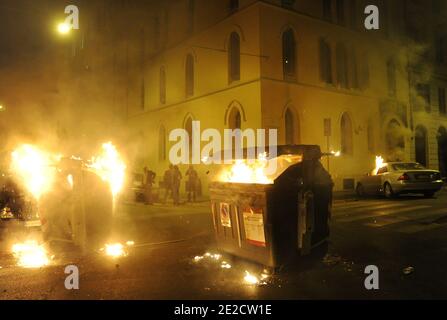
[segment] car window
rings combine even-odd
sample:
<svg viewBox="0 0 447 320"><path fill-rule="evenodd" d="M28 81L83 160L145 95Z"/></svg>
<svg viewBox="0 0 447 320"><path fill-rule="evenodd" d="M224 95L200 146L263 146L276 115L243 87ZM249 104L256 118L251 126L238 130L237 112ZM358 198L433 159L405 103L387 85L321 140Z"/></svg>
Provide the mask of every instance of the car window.
<svg viewBox="0 0 447 320"><path fill-rule="evenodd" d="M388 170L387 166L380 168L377 173L379 176L379 174L383 174L387 172L388 172Z"/></svg>
<svg viewBox="0 0 447 320"><path fill-rule="evenodd" d="M414 170L424 170L425 168L425 167L418 163L400 163L396 164L392 164L393 170L397 171Z"/></svg>

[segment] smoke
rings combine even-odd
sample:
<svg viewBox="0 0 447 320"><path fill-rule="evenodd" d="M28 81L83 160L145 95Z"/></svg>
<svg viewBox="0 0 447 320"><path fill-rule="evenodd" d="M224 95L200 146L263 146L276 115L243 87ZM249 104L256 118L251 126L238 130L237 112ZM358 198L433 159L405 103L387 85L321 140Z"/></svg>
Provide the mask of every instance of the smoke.
<svg viewBox="0 0 447 320"><path fill-rule="evenodd" d="M125 37L121 37L106 44L100 43L80 31L74 31L70 37L62 38L51 28L55 27L48 23L49 17L63 17L65 4L47 0L40 2L35 15L30 8L31 1L2 1L2 6L12 9L0 14L0 18L5 16L9 17L1 23L17 37L11 36L0 30L0 38L3 50L0 54L0 103L4 108L0 113L0 136L2 143L0 147L0 159L2 163L8 160L11 150L21 143L37 144L44 149L69 156L74 155L86 157L94 153L105 141L113 141L120 150L122 146L136 149L132 144L133 139L125 129L126 108L133 96L129 93L137 82L126 66L136 64L137 55L128 54ZM81 24L86 30L88 16L81 14ZM100 1L92 1L87 4L93 6L100 5ZM20 21L29 21L22 26ZM118 36L111 33L110 38Z"/></svg>

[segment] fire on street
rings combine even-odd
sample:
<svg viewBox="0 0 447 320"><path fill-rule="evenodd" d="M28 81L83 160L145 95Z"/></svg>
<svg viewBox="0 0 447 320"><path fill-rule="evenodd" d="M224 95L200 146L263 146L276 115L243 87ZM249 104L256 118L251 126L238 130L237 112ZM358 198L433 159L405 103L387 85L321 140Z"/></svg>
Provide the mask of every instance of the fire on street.
<svg viewBox="0 0 447 320"><path fill-rule="evenodd" d="M315 255L294 268L289 268L262 281L263 269L255 265L223 255L218 257L214 247L208 203L178 207L166 206L149 207L127 204L119 207L120 222L115 231L124 239L134 239L135 244L127 249L128 255L108 261L101 253L83 256L71 247L54 248L56 257L52 265L39 269L23 269L15 264L8 252L2 251L0 261L0 299L271 299L397 299L446 298L444 270L447 266L441 258L447 250L447 241L444 237L447 227L446 191L434 199L411 197L399 200L369 199L358 201L354 199L336 200L334 205L331 240L327 256ZM75 264L80 268L80 291L67 291L64 287L64 265ZM364 289L365 267L371 264L377 265L380 271L380 291L368 291ZM231 265L231 269L221 268L222 260ZM407 267L411 269L411 273L406 272Z"/></svg>
<svg viewBox="0 0 447 320"><path fill-rule="evenodd" d="M379 300L447 300L447 55L447 0L73 0L0 0L0 300L69 300L72 305L84 300L113 300L113 305L128 318L133 307L119 305L145 299L146 317L161 311L160 319L247 316L303 317L300 304L322 300L365 301L376 306ZM340 317L336 309L312 306L312 315L323 310ZM61 315L50 308L43 313Z"/></svg>

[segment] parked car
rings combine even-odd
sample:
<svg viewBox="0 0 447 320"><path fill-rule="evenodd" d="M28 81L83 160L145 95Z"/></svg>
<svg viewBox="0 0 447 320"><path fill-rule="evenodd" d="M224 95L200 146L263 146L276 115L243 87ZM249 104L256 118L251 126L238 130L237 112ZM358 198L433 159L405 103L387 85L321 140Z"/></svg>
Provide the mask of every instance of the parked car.
<svg viewBox="0 0 447 320"><path fill-rule="evenodd" d="M383 164L380 168L376 168L373 172L365 176L357 183L356 190L358 196L375 195L385 195L388 199L402 194L422 194L426 197L431 197L442 188L443 184L440 172L436 170L430 170L418 163L414 162L390 162Z"/></svg>
<svg viewBox="0 0 447 320"><path fill-rule="evenodd" d="M2 173L0 180L0 232L2 235L7 232L25 231L26 232L30 231L41 228L41 221L38 214L37 205L34 199L24 190L17 185L9 174Z"/></svg>

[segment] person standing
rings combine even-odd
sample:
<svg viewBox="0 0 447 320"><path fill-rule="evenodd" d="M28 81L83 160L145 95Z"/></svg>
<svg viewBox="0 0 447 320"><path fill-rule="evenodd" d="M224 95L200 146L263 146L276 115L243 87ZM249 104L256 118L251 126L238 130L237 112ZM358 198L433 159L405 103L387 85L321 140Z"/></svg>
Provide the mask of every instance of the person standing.
<svg viewBox="0 0 447 320"><path fill-rule="evenodd" d="M155 172L154 172L150 170L149 171L147 167L144 167L144 182L145 200L145 204L150 205L154 204L153 203L152 190L152 184L153 186L154 182L156 176Z"/></svg>
<svg viewBox="0 0 447 320"><path fill-rule="evenodd" d="M174 166L172 172L172 191L174 203L174 205L179 205L180 203L180 187L182 176L178 166Z"/></svg>
<svg viewBox="0 0 447 320"><path fill-rule="evenodd" d="M196 202L196 196L198 184L198 174L196 170L194 169L193 165L190 165L185 175L188 176L187 188L188 196L188 202Z"/></svg>
<svg viewBox="0 0 447 320"><path fill-rule="evenodd" d="M166 171L165 171L163 179L163 185L165 189L164 202L165 204L168 199L168 198L170 194L172 198L173 197L172 186L173 171L173 167L172 163Z"/></svg>

